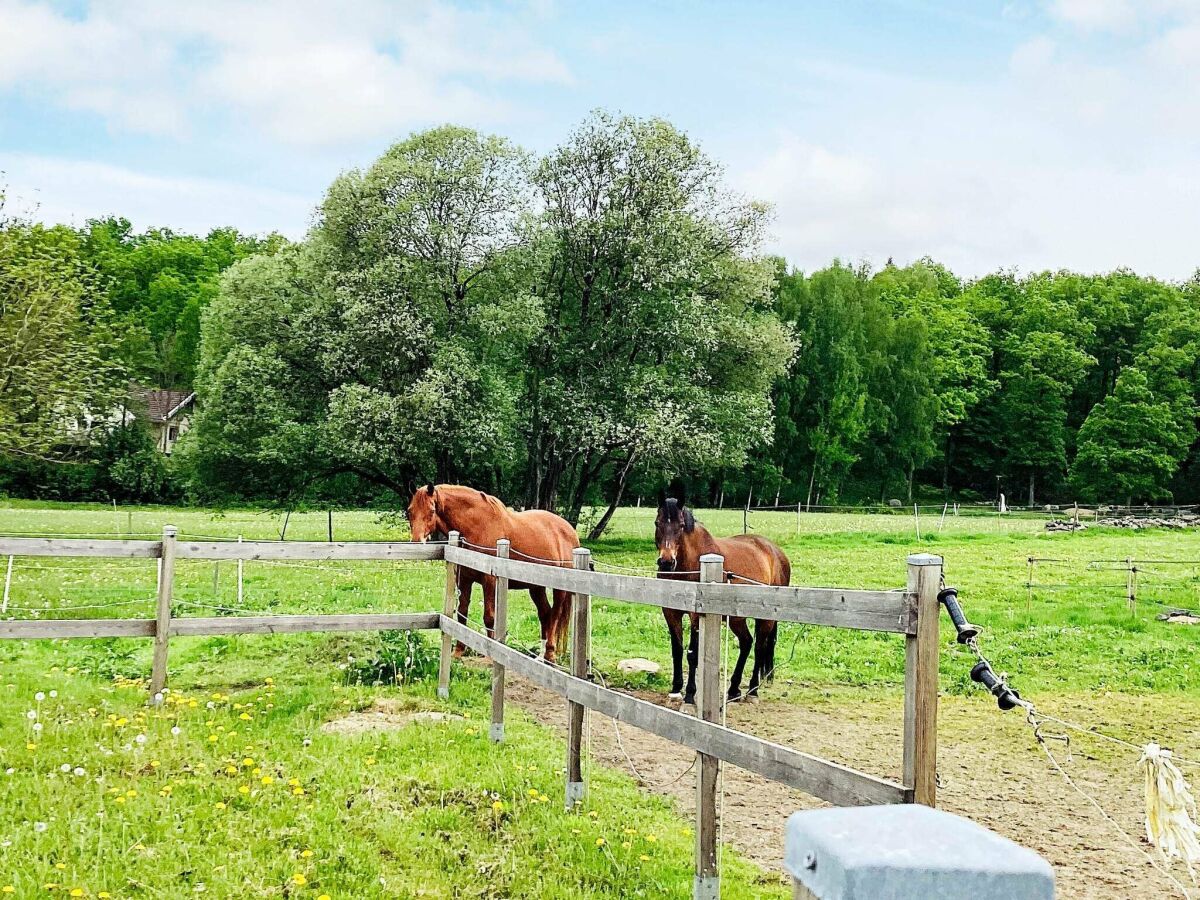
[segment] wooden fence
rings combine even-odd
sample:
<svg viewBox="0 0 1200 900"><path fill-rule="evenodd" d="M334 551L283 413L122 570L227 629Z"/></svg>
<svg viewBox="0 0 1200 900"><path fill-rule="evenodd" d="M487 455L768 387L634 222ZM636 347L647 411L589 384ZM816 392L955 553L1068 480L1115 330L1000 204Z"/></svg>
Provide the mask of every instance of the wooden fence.
<svg viewBox="0 0 1200 900"><path fill-rule="evenodd" d="M161 559L155 619L0 620L0 638L153 637L152 694L166 685L169 642L171 636L303 632L435 629L442 633L438 694L449 697L453 642L459 641L491 659L494 670L490 737L504 740L505 676L510 670L567 699L566 807L574 810L586 797L582 766L585 711L593 710L697 751L696 898L719 897L717 840L719 764L730 763L837 805L919 803L936 804L936 725L940 556L909 556L906 589L890 591L726 584L721 556L703 556L699 583L592 572L589 550L576 549L570 568L511 559L508 541L500 540L493 554L466 549L454 532L446 545L399 542L279 542L178 540L175 527L166 527L161 541L44 538L0 538L0 556L63 556ZM902 782L884 779L720 725L721 693L720 629L726 615L900 634L906 640ZM239 560L446 560L442 613L178 617L172 608L176 559ZM696 717L597 685L588 679L588 641L592 596L700 614L697 713ZM505 644L509 581L573 593L570 669L551 666ZM497 582L493 637L480 632L457 619L457 567L494 575Z"/></svg>

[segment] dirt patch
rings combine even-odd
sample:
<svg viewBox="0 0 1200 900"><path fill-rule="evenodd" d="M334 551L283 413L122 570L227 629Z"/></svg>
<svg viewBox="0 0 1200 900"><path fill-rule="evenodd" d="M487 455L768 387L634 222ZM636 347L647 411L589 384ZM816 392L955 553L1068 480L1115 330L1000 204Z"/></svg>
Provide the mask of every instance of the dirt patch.
<svg viewBox="0 0 1200 900"><path fill-rule="evenodd" d="M939 709L939 806L964 815L1043 854L1055 868L1060 899L1127 898L1134 900L1179 896L1179 892L1053 771L1021 716L999 713L986 698L943 697ZM728 725L886 778L900 779L902 706L899 697L877 698L866 692L827 692L774 685L775 698L728 707ZM723 839L765 869L780 871L784 825L792 811L825 805L810 797L729 765L724 768ZM633 774L649 790L671 797L685 816L694 812L693 753L661 738L593 714L589 718L591 761ZM1195 709L1176 706L1164 717L1168 699L1108 695L1044 705L1045 712L1092 725L1115 735L1153 735L1186 758L1200 758L1200 720ZM1134 751L1076 735L1068 771L1079 786L1097 799L1143 847L1142 788ZM565 722L565 701L511 674L507 696L540 723L563 730ZM636 696L666 706L678 707L662 695L640 692ZM1065 761L1062 745L1055 745L1056 756ZM1186 874L1176 865L1176 874L1186 883Z"/></svg>
<svg viewBox="0 0 1200 900"><path fill-rule="evenodd" d="M396 730L416 724L434 724L446 721L463 719L462 716L443 712L406 707L403 703L391 700L379 699L369 709L355 711L339 718L328 721L321 726L322 732L346 735L354 735L371 732Z"/></svg>

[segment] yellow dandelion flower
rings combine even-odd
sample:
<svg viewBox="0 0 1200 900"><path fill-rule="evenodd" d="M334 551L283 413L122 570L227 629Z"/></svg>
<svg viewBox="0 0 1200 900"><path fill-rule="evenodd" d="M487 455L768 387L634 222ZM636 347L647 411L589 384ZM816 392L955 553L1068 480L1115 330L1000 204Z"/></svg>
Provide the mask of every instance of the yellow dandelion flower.
<svg viewBox="0 0 1200 900"><path fill-rule="evenodd" d="M247 785L243 785L238 787L238 792L243 795L246 795L250 793L250 789Z"/></svg>
<svg viewBox="0 0 1200 900"><path fill-rule="evenodd" d="M70 896L75 897L80 897L84 896L84 892L82 888L75 888L70 891Z"/></svg>
<svg viewBox="0 0 1200 900"><path fill-rule="evenodd" d="M375 765L377 761L375 757L368 757L365 761L366 765L371 766Z"/></svg>
<svg viewBox="0 0 1200 900"><path fill-rule="evenodd" d="M626 842L622 842L622 848L627 850L632 848L632 843L628 841L624 841Z"/></svg>
<svg viewBox="0 0 1200 900"><path fill-rule="evenodd" d="M131 798L137 796L137 791L134 789L130 789L126 791L126 796Z"/></svg>
<svg viewBox="0 0 1200 900"><path fill-rule="evenodd" d="M637 833L636 829L630 828L625 828L623 833L627 835L636 835Z"/></svg>
<svg viewBox="0 0 1200 900"><path fill-rule="evenodd" d="M274 779L271 776L267 775L261 778L261 783L264 785L268 785L272 784Z"/></svg>
<svg viewBox="0 0 1200 900"><path fill-rule="evenodd" d="M117 796L114 801L119 804L123 804L126 802L126 798L123 796Z"/></svg>
<svg viewBox="0 0 1200 900"><path fill-rule="evenodd" d="M288 785L294 787L300 785L300 780L296 778L292 778L288 780Z"/></svg>
<svg viewBox="0 0 1200 900"><path fill-rule="evenodd" d="M653 843L657 841L657 836L654 834L647 834L644 839L648 842Z"/></svg>
<svg viewBox="0 0 1200 900"><path fill-rule="evenodd" d="M115 725L118 727L122 727L128 724L128 719L124 717L120 717L115 720Z"/></svg>
<svg viewBox="0 0 1200 900"><path fill-rule="evenodd" d="M251 721L251 716L244 712L239 715L238 719L245 721Z"/></svg>
<svg viewBox="0 0 1200 900"><path fill-rule="evenodd" d="M598 817L599 813L597 811L593 810L589 812L589 816L594 819Z"/></svg>
<svg viewBox="0 0 1200 900"><path fill-rule="evenodd" d="M252 770L252 774L254 777L258 777L262 775L262 770L260 767L256 767Z"/></svg>
<svg viewBox="0 0 1200 900"><path fill-rule="evenodd" d="M532 798L537 798L540 792L536 789L532 788L528 790L528 795Z"/></svg>
<svg viewBox="0 0 1200 900"><path fill-rule="evenodd" d="M307 880L306 876L302 873L296 873L292 876L292 880L296 885L301 886L307 884Z"/></svg>
<svg viewBox="0 0 1200 900"><path fill-rule="evenodd" d="M303 788L299 786L297 786L292 789L292 794L296 796L302 796L306 793Z"/></svg>
<svg viewBox="0 0 1200 900"><path fill-rule="evenodd" d="M255 763L254 759L250 757L247 757L242 760L242 765L246 767L252 767Z"/></svg>
<svg viewBox="0 0 1200 900"><path fill-rule="evenodd" d="M53 891L57 889L59 885L56 883L49 882L44 884L44 889L48 891Z"/></svg>
<svg viewBox="0 0 1200 900"><path fill-rule="evenodd" d="M102 900L108 900L112 896L109 892L105 891L100 891L96 896Z"/></svg>
<svg viewBox="0 0 1200 900"><path fill-rule="evenodd" d="M497 800L492 803L492 808L494 812L500 812L504 809L504 805L501 801Z"/></svg>
<svg viewBox="0 0 1200 900"><path fill-rule="evenodd" d="M650 860L649 856L645 854L641 854L640 856L639 854L639 860L643 862L646 862Z"/></svg>
<svg viewBox="0 0 1200 900"><path fill-rule="evenodd" d="M580 835L582 833L580 829L573 829L575 828L571 829L572 834L576 835Z"/></svg>
<svg viewBox="0 0 1200 900"><path fill-rule="evenodd" d="M228 765L224 770L226 774L235 775L239 772L237 767L233 765Z"/></svg>
<svg viewBox="0 0 1200 900"><path fill-rule="evenodd" d="M151 760L149 765L153 768L157 768L160 766L160 762L157 760Z"/></svg>
<svg viewBox="0 0 1200 900"><path fill-rule="evenodd" d="M214 805L217 810L223 810L227 808L227 804L224 802L218 802Z"/></svg>
<svg viewBox="0 0 1200 900"><path fill-rule="evenodd" d="M314 855L312 849L305 849L299 854L303 858L310 858Z"/></svg>
<svg viewBox="0 0 1200 900"><path fill-rule="evenodd" d="M274 681L273 677L266 677L264 680L265 683L269 685L274 683Z"/></svg>
<svg viewBox="0 0 1200 900"><path fill-rule="evenodd" d="M214 733L208 736L208 742L215 742L219 740L218 735Z"/></svg>
<svg viewBox="0 0 1200 900"><path fill-rule="evenodd" d="M26 749L30 751L35 750L36 748L36 744L31 742L30 742L26 744Z"/></svg>
<svg viewBox="0 0 1200 900"><path fill-rule="evenodd" d="M595 843L595 847L602 847L608 842L602 837L597 837Z"/></svg>
<svg viewBox="0 0 1200 900"><path fill-rule="evenodd" d="M13 885L6 885L0 888L0 893L11 894L15 892L15 889Z"/></svg>
<svg viewBox="0 0 1200 900"><path fill-rule="evenodd" d="M317 900L331 900L331 896L327 894L323 894L318 896Z"/></svg>
<svg viewBox="0 0 1200 900"><path fill-rule="evenodd" d="M55 864L55 868L59 870L65 870L66 868L66 864L60 862Z"/></svg>

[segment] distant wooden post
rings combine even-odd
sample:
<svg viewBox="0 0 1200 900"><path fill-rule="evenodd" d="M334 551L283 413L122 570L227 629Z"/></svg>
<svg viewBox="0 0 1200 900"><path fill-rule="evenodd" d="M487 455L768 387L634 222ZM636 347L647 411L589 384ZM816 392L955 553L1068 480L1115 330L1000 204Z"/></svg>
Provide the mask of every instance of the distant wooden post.
<svg viewBox="0 0 1200 900"><path fill-rule="evenodd" d="M240 558L237 561L237 603L239 607L243 604L244 590L243 584L244 568L244 560ZM237 542L240 544L243 543L243 536L239 534Z"/></svg>
<svg viewBox="0 0 1200 900"><path fill-rule="evenodd" d="M918 505L914 502L914 518L916 534L916 538L919 542L921 539L919 511Z"/></svg>
<svg viewBox="0 0 1200 900"><path fill-rule="evenodd" d="M168 525L163 528L160 562L160 574L158 588L150 690L152 697L161 692L165 686L167 677L168 649L169 633L171 620L177 527Z"/></svg>
<svg viewBox="0 0 1200 900"><path fill-rule="evenodd" d="M802 503L797 501L796 508L796 535L799 536L801 532L801 521Z"/></svg>
<svg viewBox="0 0 1200 900"><path fill-rule="evenodd" d="M7 613L9 601L12 576L14 561L14 556L10 555L7 560L6 574L4 584L2 606L0 606L0 612Z"/></svg>
<svg viewBox="0 0 1200 900"><path fill-rule="evenodd" d="M718 834L719 828L717 802L720 763L716 757L698 752L696 816L696 871L693 896L695 900L718 900L720 893L720 875L718 865ZM710 722L718 722L720 717L722 693L721 671L721 638L722 618L720 614L708 613L700 616L697 676L697 714L700 719ZM700 557L700 582L724 582L723 557L716 554L706 554Z"/></svg>
<svg viewBox="0 0 1200 900"><path fill-rule="evenodd" d="M568 812L584 801L585 785L582 772L582 752L583 732L587 711L584 706L568 701L568 732L565 806ZM573 676L584 679L588 678L590 617L590 596L586 594L574 594L572 598L571 653L570 669ZM573 563L576 570L591 571L591 554L587 548L575 548L573 552Z"/></svg>
<svg viewBox="0 0 1200 900"><path fill-rule="evenodd" d="M505 670L504 666L493 660L490 739L498 743L504 739ZM493 630L494 639L502 644L507 640L508 577L496 576ZM500 559L508 559L510 555L510 540L501 538L496 543L496 556Z"/></svg>
<svg viewBox="0 0 1200 900"><path fill-rule="evenodd" d="M449 685L453 642L450 636L443 631L439 670L439 679L437 693L440 698L445 699L449 698ZM457 583L457 565L447 560L444 593L443 614L449 618L455 618L457 611L458 588ZM460 546L460 533L452 530L448 536L448 546L455 547Z"/></svg>
<svg viewBox="0 0 1200 900"><path fill-rule="evenodd" d="M333 543L333 527L332 508L327 508L327 528L328 542Z"/></svg>
<svg viewBox="0 0 1200 900"><path fill-rule="evenodd" d="M916 634L906 635L904 721L903 778L905 788L911 792L911 801L932 807L936 805L936 765L939 641L939 593L943 559L937 555L915 554L908 557L908 594L915 596L917 623Z"/></svg>

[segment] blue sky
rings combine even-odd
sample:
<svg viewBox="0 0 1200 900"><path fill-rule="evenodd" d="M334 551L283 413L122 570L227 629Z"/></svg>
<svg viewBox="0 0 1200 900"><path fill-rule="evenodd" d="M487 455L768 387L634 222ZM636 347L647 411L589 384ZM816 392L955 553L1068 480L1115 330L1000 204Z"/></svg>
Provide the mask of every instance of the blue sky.
<svg viewBox="0 0 1200 900"><path fill-rule="evenodd" d="M124 214L138 227L162 225L198 232L220 224L301 236L326 185L341 170L369 164L388 144L414 130L450 120L502 134L538 153L551 147L594 107L671 119L725 165L730 184L776 209L769 249L808 269L836 257L875 264L932 255L966 275L1002 268L1106 270L1122 266L1167 278L1189 278L1200 259L1200 0L1008 0L1004 2L681 3L591 3L539 0L509 4L367 0L344 4L281 0L163 3L150 0L54 3L0 0L0 161L11 204L45 220L79 223L91 215Z"/></svg>

